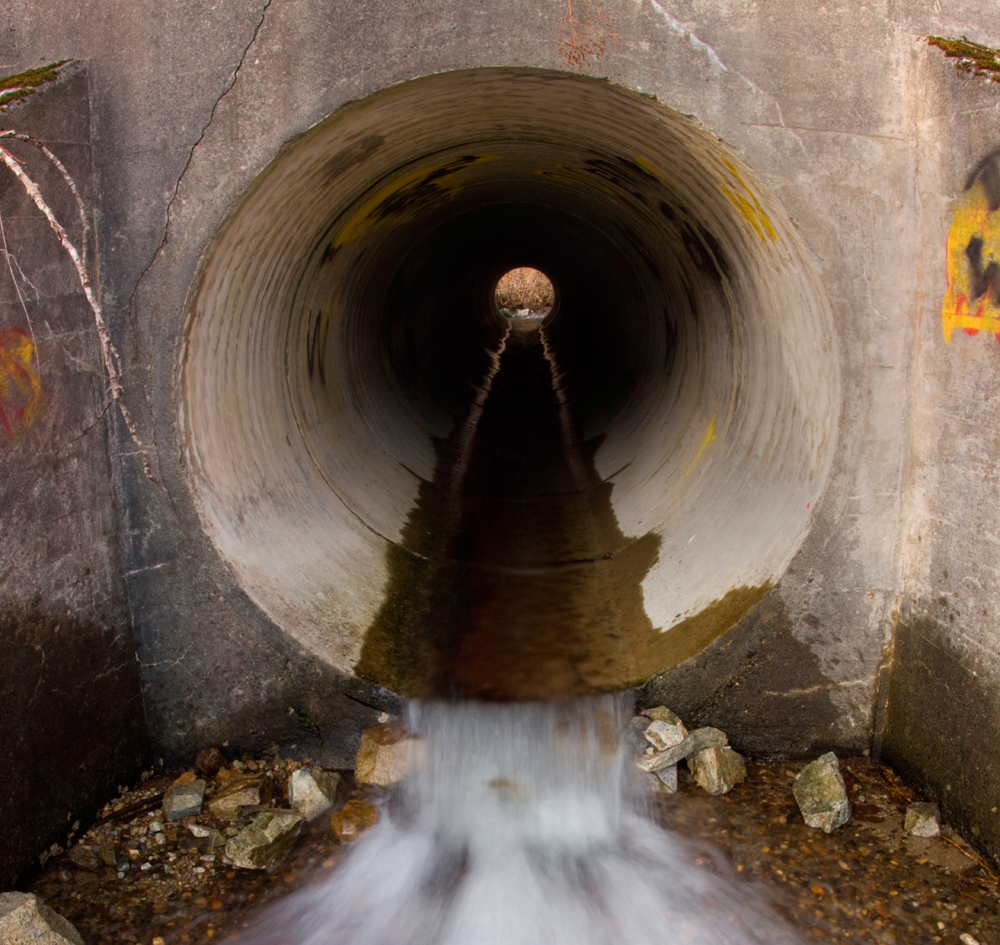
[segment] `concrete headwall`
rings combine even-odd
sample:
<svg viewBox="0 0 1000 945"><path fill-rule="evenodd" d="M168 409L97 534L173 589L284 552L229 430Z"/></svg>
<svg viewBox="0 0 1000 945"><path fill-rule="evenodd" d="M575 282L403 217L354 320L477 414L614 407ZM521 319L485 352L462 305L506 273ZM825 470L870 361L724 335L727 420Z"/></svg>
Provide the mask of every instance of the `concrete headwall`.
<svg viewBox="0 0 1000 945"><path fill-rule="evenodd" d="M26 866L39 866L39 856L53 843L64 845L76 822L92 814L115 787L134 780L146 755L146 732L131 622L125 600L119 519L114 501L99 347L93 318L67 254L20 184L4 166L0 198L0 217L7 258L0 257L0 608L0 763L5 773L0 793L4 840L0 844L0 887L7 887ZM0 129L11 127L44 142L64 163L88 208L95 207L87 70L75 66L45 90L0 114ZM45 157L26 142L3 140L3 146L21 161L79 247L81 230L74 196ZM90 258L100 251L91 238Z"/></svg>
<svg viewBox="0 0 1000 945"><path fill-rule="evenodd" d="M250 598L206 534L181 455L178 360L188 293L214 235L257 175L294 139L347 103L407 80L443 71L505 66L553 69L608 79L692 118L738 153L790 216L812 257L833 312L842 389L837 444L825 493L810 509L809 531L779 584L734 628L701 654L649 682L639 697L664 700L695 721L719 724L744 751L765 754L877 751L924 784L995 856L1000 850L1000 826L992 793L1000 728L1000 648L996 628L995 512L1000 445L989 422L1000 355L992 330L973 335L941 318L949 286L948 247L957 204L981 197L965 187L982 160L1000 145L997 86L957 70L925 37L945 34L1000 45L993 7L968 0L941 5L752 3L637 0L416 4L281 2L203 5L104 3L99 14L72 19L55 0L14 0L9 30L0 37L0 63L6 73L69 56L87 61L92 83L93 139L103 298L125 363L128 399L163 485L149 482L121 425L113 420L111 459L120 512L121 555L152 741L157 754L176 758L212 741L254 748L274 741L310 743L331 764L349 761L358 729L395 697L317 658ZM987 185L981 183L982 250L973 273L967 225L955 239L951 279L977 279L967 317L995 317L997 282L988 275L994 236Z"/></svg>

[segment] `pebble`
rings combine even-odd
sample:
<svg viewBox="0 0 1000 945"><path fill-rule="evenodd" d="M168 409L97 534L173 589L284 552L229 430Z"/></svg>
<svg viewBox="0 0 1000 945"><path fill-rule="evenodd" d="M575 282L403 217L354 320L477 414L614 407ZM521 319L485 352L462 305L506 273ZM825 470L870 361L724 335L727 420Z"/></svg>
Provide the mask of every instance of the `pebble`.
<svg viewBox="0 0 1000 945"><path fill-rule="evenodd" d="M914 836L928 838L940 836L940 810L936 803L918 802L907 805L904 817L904 828L906 832Z"/></svg>
<svg viewBox="0 0 1000 945"><path fill-rule="evenodd" d="M641 757L635 764L643 771L652 772L671 766L707 748L716 747L725 747L728 743L728 738L722 731L711 727L704 727L695 730L688 735L677 745L664 751L648 756Z"/></svg>
<svg viewBox="0 0 1000 945"><path fill-rule="evenodd" d="M208 805L211 812L221 820L235 820L241 807L251 807L266 806L271 803L273 795L273 784L266 775L255 775L250 777L240 779L230 784L217 793Z"/></svg>
<svg viewBox="0 0 1000 945"><path fill-rule="evenodd" d="M331 809L334 805L337 788L340 778L337 773L325 771L319 768L302 768L293 772L288 783L288 798L292 809L303 815L307 820L311 820Z"/></svg>
<svg viewBox="0 0 1000 945"><path fill-rule="evenodd" d="M378 822L380 815L378 808L370 802L357 799L351 799L343 807L332 815L331 824L334 833L340 842L351 842L355 840L365 831L371 828Z"/></svg>
<svg viewBox="0 0 1000 945"><path fill-rule="evenodd" d="M794 780L793 791L797 803L807 825L811 827L821 829L828 834L848 821L851 815L851 806L848 800L843 779L840 773L838 760L833 752L828 752L802 768Z"/></svg>
<svg viewBox="0 0 1000 945"><path fill-rule="evenodd" d="M359 784L372 784L386 786L399 782L406 775L411 759L412 739L401 722L395 721L374 726L363 731L356 759L355 781Z"/></svg>
<svg viewBox="0 0 1000 945"><path fill-rule="evenodd" d="M5 945L83 945L83 938L72 924L47 906L36 895L17 892L0 893L0 941Z"/></svg>
<svg viewBox="0 0 1000 945"><path fill-rule="evenodd" d="M199 752L196 758L195 765L198 771L209 778L213 777L223 768L227 766L227 759L220 749L213 747L208 747Z"/></svg>
<svg viewBox="0 0 1000 945"><path fill-rule="evenodd" d="M688 765L697 783L709 794L715 796L724 795L746 779L746 767L743 757L730 747L710 747L689 758Z"/></svg>
<svg viewBox="0 0 1000 945"><path fill-rule="evenodd" d="M304 819L301 814L284 810L273 810L259 814L252 823L226 843L225 852L229 862L238 867L249 869L268 869L280 863L291 849L299 835Z"/></svg>
<svg viewBox="0 0 1000 945"><path fill-rule="evenodd" d="M196 816L201 813L206 785L205 780L195 779L178 784L175 783L165 791L163 802L163 815L165 820L169 822L175 822L190 816Z"/></svg>

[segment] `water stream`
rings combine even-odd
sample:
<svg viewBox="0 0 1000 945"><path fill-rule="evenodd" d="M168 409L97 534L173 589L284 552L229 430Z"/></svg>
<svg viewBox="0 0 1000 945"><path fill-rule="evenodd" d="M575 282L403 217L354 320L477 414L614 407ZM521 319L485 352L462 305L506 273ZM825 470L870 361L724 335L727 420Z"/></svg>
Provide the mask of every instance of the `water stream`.
<svg viewBox="0 0 1000 945"><path fill-rule="evenodd" d="M630 713L625 696L600 696L558 703L410 703L409 726L421 735L417 768L402 785L400 802L358 844L331 877L277 904L243 942L255 945L619 945L794 943L797 937L767 910L758 888L697 864L695 853L638 812L629 776L633 766L619 734Z"/></svg>

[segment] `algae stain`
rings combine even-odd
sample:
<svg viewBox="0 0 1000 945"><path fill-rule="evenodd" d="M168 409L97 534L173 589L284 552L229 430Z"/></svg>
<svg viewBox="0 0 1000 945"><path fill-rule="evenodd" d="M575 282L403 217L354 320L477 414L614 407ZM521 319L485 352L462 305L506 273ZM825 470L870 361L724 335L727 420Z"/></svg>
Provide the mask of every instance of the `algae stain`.
<svg viewBox="0 0 1000 945"><path fill-rule="evenodd" d="M985 77L992 82L1000 81L1000 50L995 49L969 41L965 36L959 40L936 36L928 36L926 40L928 45L941 49L946 57L957 60L955 64L960 71L979 77Z"/></svg>
<svg viewBox="0 0 1000 945"><path fill-rule="evenodd" d="M74 60L67 59L51 63L47 65L33 68L16 74L0 78L0 109L29 96L41 85L54 80L58 78L58 69Z"/></svg>

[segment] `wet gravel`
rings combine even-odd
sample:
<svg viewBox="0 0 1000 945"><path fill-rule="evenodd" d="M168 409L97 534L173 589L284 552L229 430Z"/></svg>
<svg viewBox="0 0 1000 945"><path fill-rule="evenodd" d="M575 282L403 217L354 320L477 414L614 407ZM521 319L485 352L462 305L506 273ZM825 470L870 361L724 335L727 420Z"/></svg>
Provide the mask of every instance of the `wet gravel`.
<svg viewBox="0 0 1000 945"><path fill-rule="evenodd" d="M862 759L840 760L853 808L852 820L829 836L806 826L792 799L792 780L802 763L749 763L746 781L724 797L707 796L689 777L682 776L679 793L654 799L652 815L666 827L692 840L707 866L736 874L742 881L757 883L808 940L884 943L888 945L1000 945L1000 890L995 869L946 828L939 839L909 837L902 828L905 805L918 798L888 770ZM153 776L105 808L101 821L82 838L80 850L52 857L31 889L78 928L87 945L128 942L144 945L201 945L223 941L249 924L260 907L296 889L327 878L348 849L334 838L327 814L306 826L292 853L280 866L266 872L228 866L209 838L194 838L186 823L164 824L159 806L163 792L181 772ZM236 762L251 771L266 773L275 784L275 806L286 807L287 779L299 763L274 759ZM196 823L232 834L257 813L246 809L236 822L218 821L206 808ZM343 771L336 804L358 796L371 796L371 788L356 788L349 773ZM220 786L210 778L206 802ZM73 859L87 863L91 870L74 865Z"/></svg>

